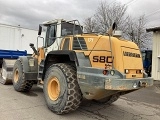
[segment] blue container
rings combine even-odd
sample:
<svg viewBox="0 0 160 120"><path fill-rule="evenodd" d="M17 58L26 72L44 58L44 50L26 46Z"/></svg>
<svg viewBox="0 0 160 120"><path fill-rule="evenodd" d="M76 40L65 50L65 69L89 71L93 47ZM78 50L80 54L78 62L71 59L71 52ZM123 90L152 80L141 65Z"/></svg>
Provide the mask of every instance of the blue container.
<svg viewBox="0 0 160 120"><path fill-rule="evenodd" d="M27 51L25 50L26 51L22 51L16 50L18 51L14 50L1 50L0 48L0 58L11 59L16 59L20 56L27 56Z"/></svg>

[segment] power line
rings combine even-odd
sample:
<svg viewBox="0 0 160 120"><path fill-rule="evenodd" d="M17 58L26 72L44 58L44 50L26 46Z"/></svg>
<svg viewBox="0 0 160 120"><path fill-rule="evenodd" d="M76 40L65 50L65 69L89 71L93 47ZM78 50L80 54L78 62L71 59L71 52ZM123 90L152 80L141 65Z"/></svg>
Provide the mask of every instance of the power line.
<svg viewBox="0 0 160 120"><path fill-rule="evenodd" d="M124 4L124 5L128 6L136 1L137 0L132 0L128 2ZM113 4L117 2L117 0L113 0L113 1L109 3L109 5Z"/></svg>
<svg viewBox="0 0 160 120"><path fill-rule="evenodd" d="M118 1L114 0L113 1L108 4L110 5L114 3Z"/></svg>
<svg viewBox="0 0 160 120"><path fill-rule="evenodd" d="M160 20L160 18L156 19L150 20L147 22L150 23L150 22Z"/></svg>
<svg viewBox="0 0 160 120"><path fill-rule="evenodd" d="M117 2L117 0L114 0L107 5L109 5L113 4Z"/></svg>
<svg viewBox="0 0 160 120"><path fill-rule="evenodd" d="M145 16L148 17L157 13L160 12L160 9L159 9Z"/></svg>
<svg viewBox="0 0 160 120"><path fill-rule="evenodd" d="M128 6L136 1L137 0L132 0L127 3L124 4L127 6Z"/></svg>

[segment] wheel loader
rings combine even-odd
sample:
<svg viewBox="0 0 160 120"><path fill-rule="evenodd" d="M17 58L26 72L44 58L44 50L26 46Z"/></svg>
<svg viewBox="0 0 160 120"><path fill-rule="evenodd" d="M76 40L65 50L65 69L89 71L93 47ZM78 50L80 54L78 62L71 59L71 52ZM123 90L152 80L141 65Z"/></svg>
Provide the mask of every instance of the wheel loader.
<svg viewBox="0 0 160 120"><path fill-rule="evenodd" d="M0 83L5 85L13 83L12 82L12 75L13 67L15 62L19 56L27 56L27 51L25 50L26 51L12 50L8 50L0 49Z"/></svg>
<svg viewBox="0 0 160 120"><path fill-rule="evenodd" d="M139 49L136 44L130 41L122 39L118 36L114 35L115 23L107 33L103 35L96 33L83 33L83 27L79 24L78 20L66 21L62 19L55 19L57 20L48 21L43 23L39 25L39 28L37 40L37 45L40 40L43 40L44 45L35 49L34 44L30 44L30 45L34 52L32 56L23 56L18 58L14 65L13 70L13 78L12 82L15 90L21 92L26 92L30 90L34 84L43 84L43 88L45 100L49 109L57 114L62 114L69 113L75 110L79 107L82 100L84 98L88 100L93 100L100 103L105 104L110 104L117 100L120 96L137 90L146 87L153 85L153 79L147 76L143 69L142 57ZM45 39L41 36L41 32L46 28L46 35Z"/></svg>

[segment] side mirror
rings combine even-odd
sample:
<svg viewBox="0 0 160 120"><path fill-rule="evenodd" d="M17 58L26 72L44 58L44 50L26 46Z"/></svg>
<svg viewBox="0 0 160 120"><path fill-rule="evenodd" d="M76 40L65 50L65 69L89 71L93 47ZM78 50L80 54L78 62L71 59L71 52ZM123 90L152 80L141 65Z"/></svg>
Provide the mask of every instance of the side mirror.
<svg viewBox="0 0 160 120"><path fill-rule="evenodd" d="M42 30L42 26L40 24L39 26L38 35L41 35Z"/></svg>

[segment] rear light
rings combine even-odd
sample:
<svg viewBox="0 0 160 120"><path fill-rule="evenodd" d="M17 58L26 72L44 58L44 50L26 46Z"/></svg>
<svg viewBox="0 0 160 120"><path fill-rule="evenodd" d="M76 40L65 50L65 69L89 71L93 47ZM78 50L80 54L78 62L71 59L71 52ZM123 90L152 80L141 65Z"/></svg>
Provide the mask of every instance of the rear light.
<svg viewBox="0 0 160 120"><path fill-rule="evenodd" d="M115 72L114 70L111 70L110 73L112 76L116 73Z"/></svg>
<svg viewBox="0 0 160 120"><path fill-rule="evenodd" d="M33 67L35 64L35 63L34 59L29 59L29 63L28 61L29 65L29 66Z"/></svg>
<svg viewBox="0 0 160 120"><path fill-rule="evenodd" d="M138 74L142 74L143 72L143 70L136 70L137 75Z"/></svg>
<svg viewBox="0 0 160 120"><path fill-rule="evenodd" d="M125 73L128 74L129 72L129 70L127 69L125 69Z"/></svg>
<svg viewBox="0 0 160 120"><path fill-rule="evenodd" d="M137 88L138 86L137 82L136 84L135 82L133 85L133 88Z"/></svg>
<svg viewBox="0 0 160 120"><path fill-rule="evenodd" d="M110 74L113 76L115 73L115 71L113 70L107 71L109 70L103 70L103 74L105 75Z"/></svg>
<svg viewBox="0 0 160 120"><path fill-rule="evenodd" d="M103 70L103 74L106 75L107 75L108 71L109 70Z"/></svg>

